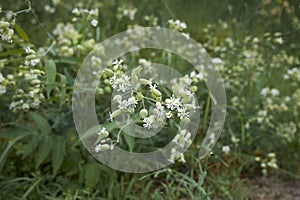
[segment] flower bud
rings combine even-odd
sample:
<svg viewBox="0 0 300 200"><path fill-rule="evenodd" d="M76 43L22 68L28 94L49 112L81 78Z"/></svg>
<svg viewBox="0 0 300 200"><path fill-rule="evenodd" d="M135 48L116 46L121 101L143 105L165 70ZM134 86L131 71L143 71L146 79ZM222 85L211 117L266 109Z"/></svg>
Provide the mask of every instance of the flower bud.
<svg viewBox="0 0 300 200"><path fill-rule="evenodd" d="M0 21L0 29L8 28L10 25L10 23L8 22Z"/></svg>
<svg viewBox="0 0 300 200"><path fill-rule="evenodd" d="M192 85L191 90L193 93L197 92L198 89L197 86L193 86Z"/></svg>
<svg viewBox="0 0 300 200"><path fill-rule="evenodd" d="M139 115L143 118L147 117L148 113L149 112L145 109L142 109L139 114L141 114Z"/></svg>
<svg viewBox="0 0 300 200"><path fill-rule="evenodd" d="M107 93L111 93L112 91L110 87L108 86L107 85L104 89L105 92Z"/></svg>
<svg viewBox="0 0 300 200"><path fill-rule="evenodd" d="M109 76L113 76L114 74L114 73L111 69L105 68L104 70L104 74L108 75Z"/></svg>
<svg viewBox="0 0 300 200"><path fill-rule="evenodd" d="M114 103L115 102L119 102L122 101L122 96L120 95L115 95L113 98Z"/></svg>
<svg viewBox="0 0 300 200"><path fill-rule="evenodd" d="M150 83L150 81L146 79L142 79L144 78L140 79L140 83L143 85L149 85Z"/></svg>
<svg viewBox="0 0 300 200"><path fill-rule="evenodd" d="M153 87L151 94L152 94L156 97L160 97L162 95L160 91L154 88Z"/></svg>

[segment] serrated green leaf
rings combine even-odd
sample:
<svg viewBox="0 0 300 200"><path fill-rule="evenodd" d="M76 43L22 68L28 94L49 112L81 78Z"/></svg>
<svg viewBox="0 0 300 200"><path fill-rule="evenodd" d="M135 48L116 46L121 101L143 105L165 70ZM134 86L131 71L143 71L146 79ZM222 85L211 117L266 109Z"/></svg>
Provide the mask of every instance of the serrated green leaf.
<svg viewBox="0 0 300 200"><path fill-rule="evenodd" d="M54 140L54 144L52 150L52 161L53 175L54 177L57 173L57 172L61 166L63 162L65 155L65 142L62 137L58 137Z"/></svg>
<svg viewBox="0 0 300 200"><path fill-rule="evenodd" d="M48 157L51 151L53 144L53 138L47 135L48 136L43 137L40 143L36 153L36 168L38 168L43 161Z"/></svg>
<svg viewBox="0 0 300 200"><path fill-rule="evenodd" d="M95 162L91 163L87 163L85 166L85 185L88 187L95 188L97 184L99 181L100 175L100 171L98 167L99 164Z"/></svg>
<svg viewBox="0 0 300 200"><path fill-rule="evenodd" d="M29 42L29 38L25 31L18 25L16 23L14 27L15 29L18 34L24 41Z"/></svg>
<svg viewBox="0 0 300 200"><path fill-rule="evenodd" d="M31 112L30 115L30 116L33 120L37 126L38 130L42 133L49 133L51 131L51 127L47 120L48 119L46 119L42 116L36 113Z"/></svg>

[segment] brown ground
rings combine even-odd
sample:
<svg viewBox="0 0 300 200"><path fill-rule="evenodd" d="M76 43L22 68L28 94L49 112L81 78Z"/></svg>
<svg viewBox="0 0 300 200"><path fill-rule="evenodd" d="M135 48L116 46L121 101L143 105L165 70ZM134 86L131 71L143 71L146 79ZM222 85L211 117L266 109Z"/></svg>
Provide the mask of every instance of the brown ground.
<svg viewBox="0 0 300 200"><path fill-rule="evenodd" d="M300 181L290 180L286 180L274 178L255 178L250 181L252 186L253 184L257 190L257 194L255 194L255 200L300 200Z"/></svg>

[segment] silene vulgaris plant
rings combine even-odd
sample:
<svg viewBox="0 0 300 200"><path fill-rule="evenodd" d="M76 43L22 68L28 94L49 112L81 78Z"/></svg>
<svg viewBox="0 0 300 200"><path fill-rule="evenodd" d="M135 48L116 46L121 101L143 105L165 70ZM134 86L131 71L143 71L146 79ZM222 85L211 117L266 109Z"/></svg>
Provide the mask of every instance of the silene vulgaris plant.
<svg viewBox="0 0 300 200"><path fill-rule="evenodd" d="M144 139L158 134L160 138L155 138L162 143L169 142L162 139L170 137L174 145L170 153L169 161L173 163L178 159L182 162L186 162L183 153L185 149L191 145L193 136L190 131L190 123L197 123L197 119L201 108L198 104L194 94L198 91L197 83L205 80L204 73L197 73L194 71L189 74L182 76L173 69L163 65L155 65L144 59L139 60L140 65L129 72L125 72L128 66L125 64L123 59L117 59L102 73L100 87L96 90L102 95L103 89L107 92L112 92L111 103L112 110L106 114L106 120L94 134L98 135L93 148L94 152L99 153L112 150L115 146L122 145L122 131L127 132L135 132L130 134ZM169 73L173 73L175 77L169 80L164 76L169 76ZM111 124L118 124L119 128L111 130ZM148 149L144 147L142 151L149 151L149 144ZM95 76L100 76L97 72L93 72Z"/></svg>

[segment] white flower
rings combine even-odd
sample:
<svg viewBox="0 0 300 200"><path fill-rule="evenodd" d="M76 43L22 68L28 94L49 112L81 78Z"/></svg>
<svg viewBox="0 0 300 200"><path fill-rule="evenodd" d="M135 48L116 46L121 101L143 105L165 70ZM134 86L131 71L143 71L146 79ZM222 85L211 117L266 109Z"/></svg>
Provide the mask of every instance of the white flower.
<svg viewBox="0 0 300 200"><path fill-rule="evenodd" d="M216 64L222 65L223 63L223 62L220 58L216 57L218 58L213 58L212 61L215 65Z"/></svg>
<svg viewBox="0 0 300 200"><path fill-rule="evenodd" d="M275 42L279 44L283 44L284 41L283 41L282 37L279 37L275 39Z"/></svg>
<svg viewBox="0 0 300 200"><path fill-rule="evenodd" d="M258 123L262 123L263 119L264 118L258 117L257 120Z"/></svg>
<svg viewBox="0 0 300 200"><path fill-rule="evenodd" d="M158 118L163 118L164 116L164 112L165 114L164 109L164 108L159 101L158 103L157 101L156 105L156 109L155 107L154 111Z"/></svg>
<svg viewBox="0 0 300 200"><path fill-rule="evenodd" d="M187 118L189 118L189 112L186 111L186 107L181 107L183 108L178 108L178 114L177 112L178 118L179 116L181 120Z"/></svg>
<svg viewBox="0 0 300 200"><path fill-rule="evenodd" d="M117 66L117 67L122 65L124 61L122 60L124 59L118 59L114 61L112 62L114 63L112 63L114 67Z"/></svg>
<svg viewBox="0 0 300 200"><path fill-rule="evenodd" d="M126 110L128 108L128 104L129 105L127 100L124 100L117 103L119 104L118 107L120 110Z"/></svg>
<svg viewBox="0 0 300 200"><path fill-rule="evenodd" d="M24 49L26 53L26 54L30 54L31 50L29 46L25 46L27 47L24 47Z"/></svg>
<svg viewBox="0 0 300 200"><path fill-rule="evenodd" d="M143 124L143 127L149 129L153 128L152 127L152 125L154 121L154 116L152 115L143 119L143 122L145 122L145 124Z"/></svg>
<svg viewBox="0 0 300 200"><path fill-rule="evenodd" d="M271 93L273 96L278 96L280 94L279 90L275 89L273 89L272 88Z"/></svg>
<svg viewBox="0 0 300 200"><path fill-rule="evenodd" d="M125 92L128 88L130 84L129 79L130 81L130 77L126 75L123 75L119 78L118 79L116 75L115 75L110 78L110 83L114 89L118 89L118 91L120 91Z"/></svg>
<svg viewBox="0 0 300 200"><path fill-rule="evenodd" d="M226 154L228 154L230 150L230 148L227 144L226 146L222 146L222 151Z"/></svg>
<svg viewBox="0 0 300 200"><path fill-rule="evenodd" d="M94 27L96 27L98 24L98 20L94 19L91 21L91 25Z"/></svg>
<svg viewBox="0 0 300 200"><path fill-rule="evenodd" d="M166 113L166 117L168 118L172 118L173 116L173 115L171 111L170 111Z"/></svg>
<svg viewBox="0 0 300 200"><path fill-rule="evenodd" d="M128 106L133 106L135 108L138 103L135 97L130 97L128 100Z"/></svg>
<svg viewBox="0 0 300 200"><path fill-rule="evenodd" d="M0 74L0 84L4 79L4 78L1 72Z"/></svg>
<svg viewBox="0 0 300 200"><path fill-rule="evenodd" d="M157 86L156 84L151 85L153 84L150 84L150 92L151 92L158 87Z"/></svg>
<svg viewBox="0 0 300 200"><path fill-rule="evenodd" d="M33 66L37 65L37 62L38 64L40 60L36 58L37 59L32 59L30 62L31 66Z"/></svg>
<svg viewBox="0 0 300 200"><path fill-rule="evenodd" d="M190 77L193 78L196 76L196 72L194 71L193 70L190 74Z"/></svg>
<svg viewBox="0 0 300 200"><path fill-rule="evenodd" d="M204 78L204 77L203 73L198 73L200 74L196 74L198 75L196 76L199 80L203 80Z"/></svg>
<svg viewBox="0 0 300 200"><path fill-rule="evenodd" d="M266 96L268 94L269 90L269 88L264 88L262 89L260 94L263 96Z"/></svg>
<svg viewBox="0 0 300 200"><path fill-rule="evenodd" d="M97 132L98 137L99 136L105 133L106 129L106 128L103 127L99 132Z"/></svg>
<svg viewBox="0 0 300 200"><path fill-rule="evenodd" d="M165 102L168 109L174 110L175 108L178 109L182 104L180 99L179 98L175 98L174 94L172 97L166 99Z"/></svg>

